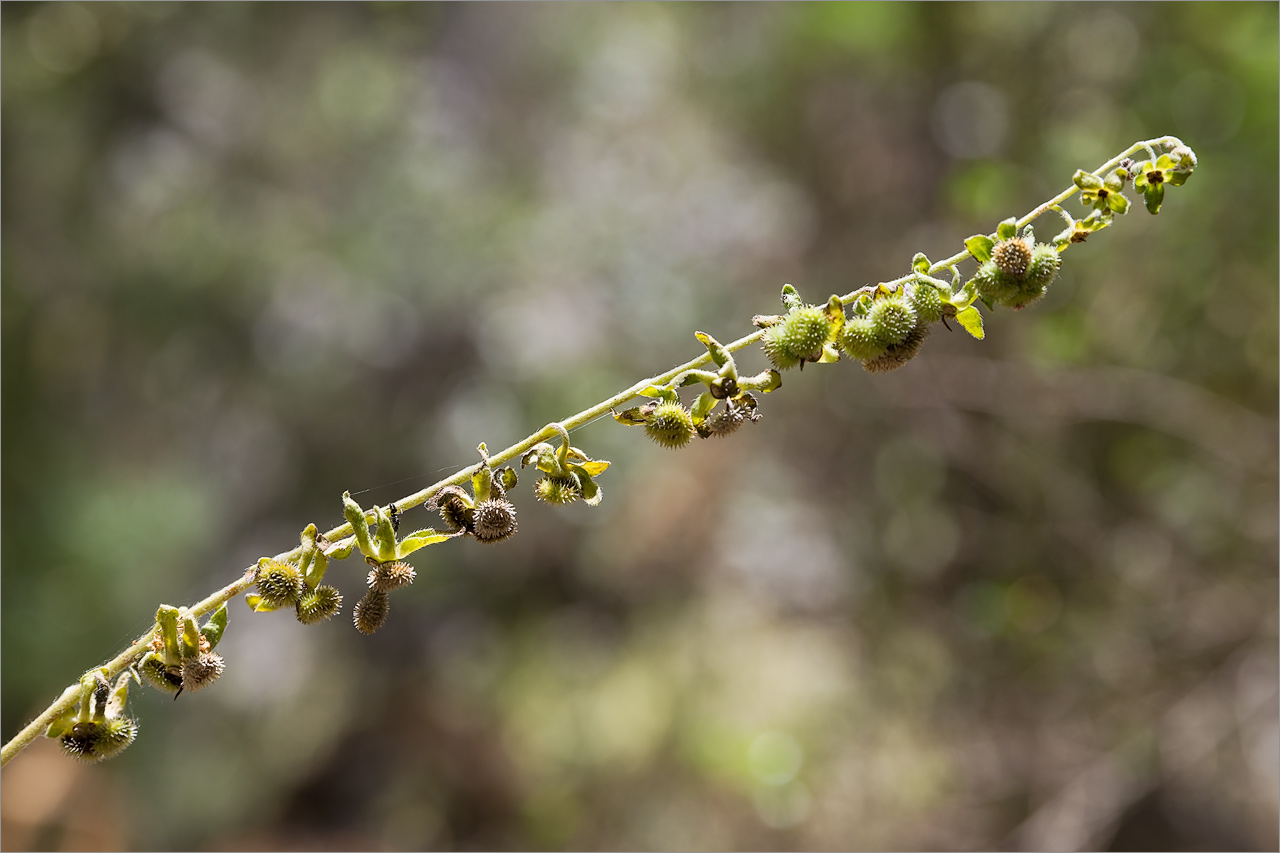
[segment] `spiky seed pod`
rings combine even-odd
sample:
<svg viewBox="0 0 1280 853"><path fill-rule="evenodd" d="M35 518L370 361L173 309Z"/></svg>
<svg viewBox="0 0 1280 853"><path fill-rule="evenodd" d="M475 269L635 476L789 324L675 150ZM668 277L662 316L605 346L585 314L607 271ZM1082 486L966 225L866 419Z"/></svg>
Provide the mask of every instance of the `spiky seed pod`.
<svg viewBox="0 0 1280 853"><path fill-rule="evenodd" d="M975 273L973 279L978 296L992 304L1007 305L1017 300L1021 289L1018 281L998 267L990 260L983 263Z"/></svg>
<svg viewBox="0 0 1280 853"><path fill-rule="evenodd" d="M395 561L379 564L368 573L367 582L369 589L379 592L386 593L410 584L414 581L416 574L414 567L406 561Z"/></svg>
<svg viewBox="0 0 1280 853"><path fill-rule="evenodd" d="M864 317L856 317L847 320L839 339L839 347L852 358L863 361L879 357L885 353L886 345L882 343L871 319Z"/></svg>
<svg viewBox="0 0 1280 853"><path fill-rule="evenodd" d="M570 474L566 476L558 476L546 475L535 484L535 496L539 501L555 505L566 505L572 503L581 497L581 485L576 475Z"/></svg>
<svg viewBox="0 0 1280 853"><path fill-rule="evenodd" d="M909 289L909 301L911 306L916 313L918 321L927 324L931 324L940 320L942 316L942 306L941 295L936 287L925 283L917 283Z"/></svg>
<svg viewBox="0 0 1280 853"><path fill-rule="evenodd" d="M145 657L138 669L141 675L153 686L165 692L175 693L183 688L183 677L180 667L167 668L159 657Z"/></svg>
<svg viewBox="0 0 1280 853"><path fill-rule="evenodd" d="M870 372L884 372L896 369L904 364L917 354L928 335L930 327L924 324L918 324L910 332L902 342L887 347L884 353L878 357L864 362L864 368Z"/></svg>
<svg viewBox="0 0 1280 853"><path fill-rule="evenodd" d="M1057 277L1061 262L1060 254L1054 246L1047 244L1037 244L1032 253L1026 276L1026 285L1043 289L1048 287Z"/></svg>
<svg viewBox="0 0 1280 853"><path fill-rule="evenodd" d="M472 524L472 508L467 505L460 490L453 486L452 490L442 492L434 501L439 510L440 517L450 530L455 531L465 529L469 530Z"/></svg>
<svg viewBox="0 0 1280 853"><path fill-rule="evenodd" d="M821 308L814 306L805 306L792 311L784 317L781 323L768 327L763 337L763 349L770 360L778 369L783 370L801 365L806 361L816 361L821 358L823 346L829 339L831 332L831 322Z"/></svg>
<svg viewBox="0 0 1280 853"><path fill-rule="evenodd" d="M260 566L258 573L257 588L264 602L276 608L280 608L294 605L304 592L305 588L302 576L296 566L275 560L265 560Z"/></svg>
<svg viewBox="0 0 1280 853"><path fill-rule="evenodd" d="M757 422L761 416L756 410L737 405L730 400L724 409L718 409L706 418L698 426L699 435L704 438L715 437L723 437L733 434L746 422Z"/></svg>
<svg viewBox="0 0 1280 853"><path fill-rule="evenodd" d="M887 347L900 343L908 337L917 324L917 319L915 311L900 293L877 297L867 316L873 326L876 339Z"/></svg>
<svg viewBox="0 0 1280 853"><path fill-rule="evenodd" d="M654 442L664 447L675 449L683 447L691 441L695 433L691 412L679 403L667 401L659 404L652 412L645 424L645 432Z"/></svg>
<svg viewBox="0 0 1280 853"><path fill-rule="evenodd" d="M474 524L473 535L479 541L485 543L495 543L503 541L516 533L518 527L515 508L511 503L503 498L492 498L478 504L475 508L473 516Z"/></svg>
<svg viewBox="0 0 1280 853"><path fill-rule="evenodd" d="M323 584L312 591L305 593L299 600L296 606L296 616L299 622L306 624L317 624L330 618L340 610L342 602L342 596L336 588Z"/></svg>
<svg viewBox="0 0 1280 853"><path fill-rule="evenodd" d="M368 635L375 632L384 625L389 614L389 597L386 592L370 589L355 606L353 610L353 623L360 632Z"/></svg>
<svg viewBox="0 0 1280 853"><path fill-rule="evenodd" d="M1017 237L998 242L991 250L991 261L1003 272L1019 281L1025 278L1027 270L1032 258L1032 248L1030 243L1025 237Z"/></svg>
<svg viewBox="0 0 1280 853"><path fill-rule="evenodd" d="M60 744L67 754L86 763L95 763L116 756L130 745L136 737L138 728L136 721L126 716L120 716L100 722L80 722L60 738Z"/></svg>
<svg viewBox="0 0 1280 853"><path fill-rule="evenodd" d="M219 677L225 671L225 662L221 655L215 652L206 652L193 657L186 658L182 665L183 685L185 690L193 692L208 686Z"/></svg>

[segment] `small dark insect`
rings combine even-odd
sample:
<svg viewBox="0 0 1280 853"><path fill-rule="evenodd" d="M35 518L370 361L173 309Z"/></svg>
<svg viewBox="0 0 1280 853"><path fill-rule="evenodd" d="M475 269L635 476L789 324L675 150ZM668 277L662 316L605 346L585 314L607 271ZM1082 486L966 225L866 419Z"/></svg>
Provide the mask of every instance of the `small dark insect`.
<svg viewBox="0 0 1280 853"><path fill-rule="evenodd" d="M400 522L402 516L401 512L394 503L389 505L388 512L394 532L398 533Z"/></svg>

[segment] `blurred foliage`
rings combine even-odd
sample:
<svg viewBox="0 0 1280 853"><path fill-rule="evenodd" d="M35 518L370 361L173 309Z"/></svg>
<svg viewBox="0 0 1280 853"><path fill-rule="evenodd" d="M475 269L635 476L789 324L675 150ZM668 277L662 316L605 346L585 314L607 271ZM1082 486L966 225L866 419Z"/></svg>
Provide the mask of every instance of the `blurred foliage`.
<svg viewBox="0 0 1280 853"><path fill-rule="evenodd" d="M383 504L473 461L477 441L497 447L701 351L692 331L737 338L787 280L818 296L902 274L916 250L938 257L1036 204L1139 138L1174 133L1198 150L1201 168L1154 219L1140 209L1067 255L1062 279L1042 304L989 316L985 343L939 332L903 371L871 377L850 364L806 370L764 401L762 423L674 454L605 419L574 435L586 453L614 460L603 506L550 510L517 488L521 534L498 548L454 542L415 556L419 576L378 636L360 637L344 618L314 629L233 603L222 682L194 697L135 691L140 740L112 764L85 769L41 741L5 769L3 842L6 849L797 848L1276 848L1277 787L1277 8L1275 4L566 4L4 4L3 19L3 725L6 738L83 672L146 628L158 602L188 603L291 544L305 523L339 524L343 489ZM349 562L328 573L353 602L366 567ZM182 784L193 773L207 785L194 805Z"/></svg>

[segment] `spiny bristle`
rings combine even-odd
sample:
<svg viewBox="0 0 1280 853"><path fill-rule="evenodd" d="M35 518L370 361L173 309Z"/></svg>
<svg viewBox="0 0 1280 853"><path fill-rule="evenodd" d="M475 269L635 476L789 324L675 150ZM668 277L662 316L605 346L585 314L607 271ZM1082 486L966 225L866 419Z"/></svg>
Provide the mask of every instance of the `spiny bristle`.
<svg viewBox="0 0 1280 853"><path fill-rule="evenodd" d="M565 505L573 503L581 496L581 485L576 476L571 475L560 477L548 475L539 480L535 486L535 496L540 501L555 505Z"/></svg>
<svg viewBox="0 0 1280 853"><path fill-rule="evenodd" d="M305 587L301 574L296 566L270 559L259 570L257 584L258 591L264 601L274 607L279 608L293 605L303 593Z"/></svg>

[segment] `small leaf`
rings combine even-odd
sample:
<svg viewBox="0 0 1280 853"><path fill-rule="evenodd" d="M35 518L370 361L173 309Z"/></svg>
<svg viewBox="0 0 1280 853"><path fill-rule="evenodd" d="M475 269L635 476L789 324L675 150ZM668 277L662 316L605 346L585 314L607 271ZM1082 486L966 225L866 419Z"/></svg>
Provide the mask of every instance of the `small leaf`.
<svg viewBox="0 0 1280 853"><path fill-rule="evenodd" d="M1010 218L1003 221L998 225L996 233L999 240L1005 240L1012 239L1017 233L1017 222L1016 218Z"/></svg>
<svg viewBox="0 0 1280 853"><path fill-rule="evenodd" d="M768 369L754 376L739 381L740 388L768 393L782 385L781 374L776 369Z"/></svg>
<svg viewBox="0 0 1280 853"><path fill-rule="evenodd" d="M1108 201L1110 209L1116 213L1123 214L1127 213L1130 205L1130 200L1121 193L1117 192L1109 196Z"/></svg>
<svg viewBox="0 0 1280 853"><path fill-rule="evenodd" d="M803 307L803 301L794 287L788 283L783 286L781 294L781 301L785 308L790 311Z"/></svg>
<svg viewBox="0 0 1280 853"><path fill-rule="evenodd" d="M825 344L822 349L822 354L816 363L823 364L840 362L840 356L839 351L835 344L829 342Z"/></svg>
<svg viewBox="0 0 1280 853"><path fill-rule="evenodd" d="M707 391L699 395L690 409L691 416L695 425L702 422L719 401Z"/></svg>
<svg viewBox="0 0 1280 853"><path fill-rule="evenodd" d="M49 738L57 738L70 732L77 721L78 709L76 706L72 706L50 724L44 735Z"/></svg>
<svg viewBox="0 0 1280 853"><path fill-rule="evenodd" d="M204 635L209 644L211 650L216 647L224 632L228 621L228 610L225 602L213 613L200 629L200 633Z"/></svg>
<svg viewBox="0 0 1280 853"><path fill-rule="evenodd" d="M977 308L971 305L957 313L956 318L962 327L972 336L976 339L981 340L984 338L984 333L982 317Z"/></svg>
<svg viewBox="0 0 1280 853"><path fill-rule="evenodd" d="M912 263L912 267L915 272L926 274L928 273L932 265L927 256L921 252L917 252L913 258Z"/></svg>
<svg viewBox="0 0 1280 853"><path fill-rule="evenodd" d="M678 401L679 398L674 389L668 386L660 386L650 385L637 393L642 396L661 399L665 401Z"/></svg>
<svg viewBox="0 0 1280 853"><path fill-rule="evenodd" d="M713 361L718 367L722 367L731 360L729 353L723 346L710 335L700 331L696 331L694 336L708 348L709 353Z"/></svg>
<svg viewBox="0 0 1280 853"><path fill-rule="evenodd" d="M327 543L323 546L322 551L326 556L338 560L342 560L348 558L358 543L353 535L335 543Z"/></svg>
<svg viewBox="0 0 1280 853"><path fill-rule="evenodd" d="M408 535L398 543L395 553L391 555L391 559L401 559L422 548L442 542L464 533L466 531L459 531L452 533L439 533L431 528L416 531Z"/></svg>
<svg viewBox="0 0 1280 853"><path fill-rule="evenodd" d="M598 505L602 500L602 491L585 468L585 466L574 466L574 472L580 480L582 497L584 501L587 505L594 506Z"/></svg>
<svg viewBox="0 0 1280 853"><path fill-rule="evenodd" d="M637 426L644 425L647 421L648 417L645 411L646 407L633 407L620 412L612 412L613 418L619 423L630 426Z"/></svg>
<svg viewBox="0 0 1280 853"><path fill-rule="evenodd" d="M1149 212L1154 215L1158 214L1164 197L1164 184L1154 184L1148 186L1144 194L1145 205Z"/></svg>
<svg viewBox="0 0 1280 853"><path fill-rule="evenodd" d="M980 263L984 263L990 259L992 249L996 243L990 236L984 235L974 235L965 240L965 247L976 260Z"/></svg>
<svg viewBox="0 0 1280 853"><path fill-rule="evenodd" d="M256 593L248 593L245 598L246 604L255 612L265 613L275 611L277 607L269 604L262 600L262 596Z"/></svg>
<svg viewBox="0 0 1280 853"><path fill-rule="evenodd" d="M502 486L504 491L510 491L518 484L518 476L516 471L510 466L505 466L497 470L498 479Z"/></svg>
<svg viewBox="0 0 1280 853"><path fill-rule="evenodd" d="M598 476L609 468L610 462L603 460L587 460L574 466L575 470L585 471L590 477Z"/></svg>

